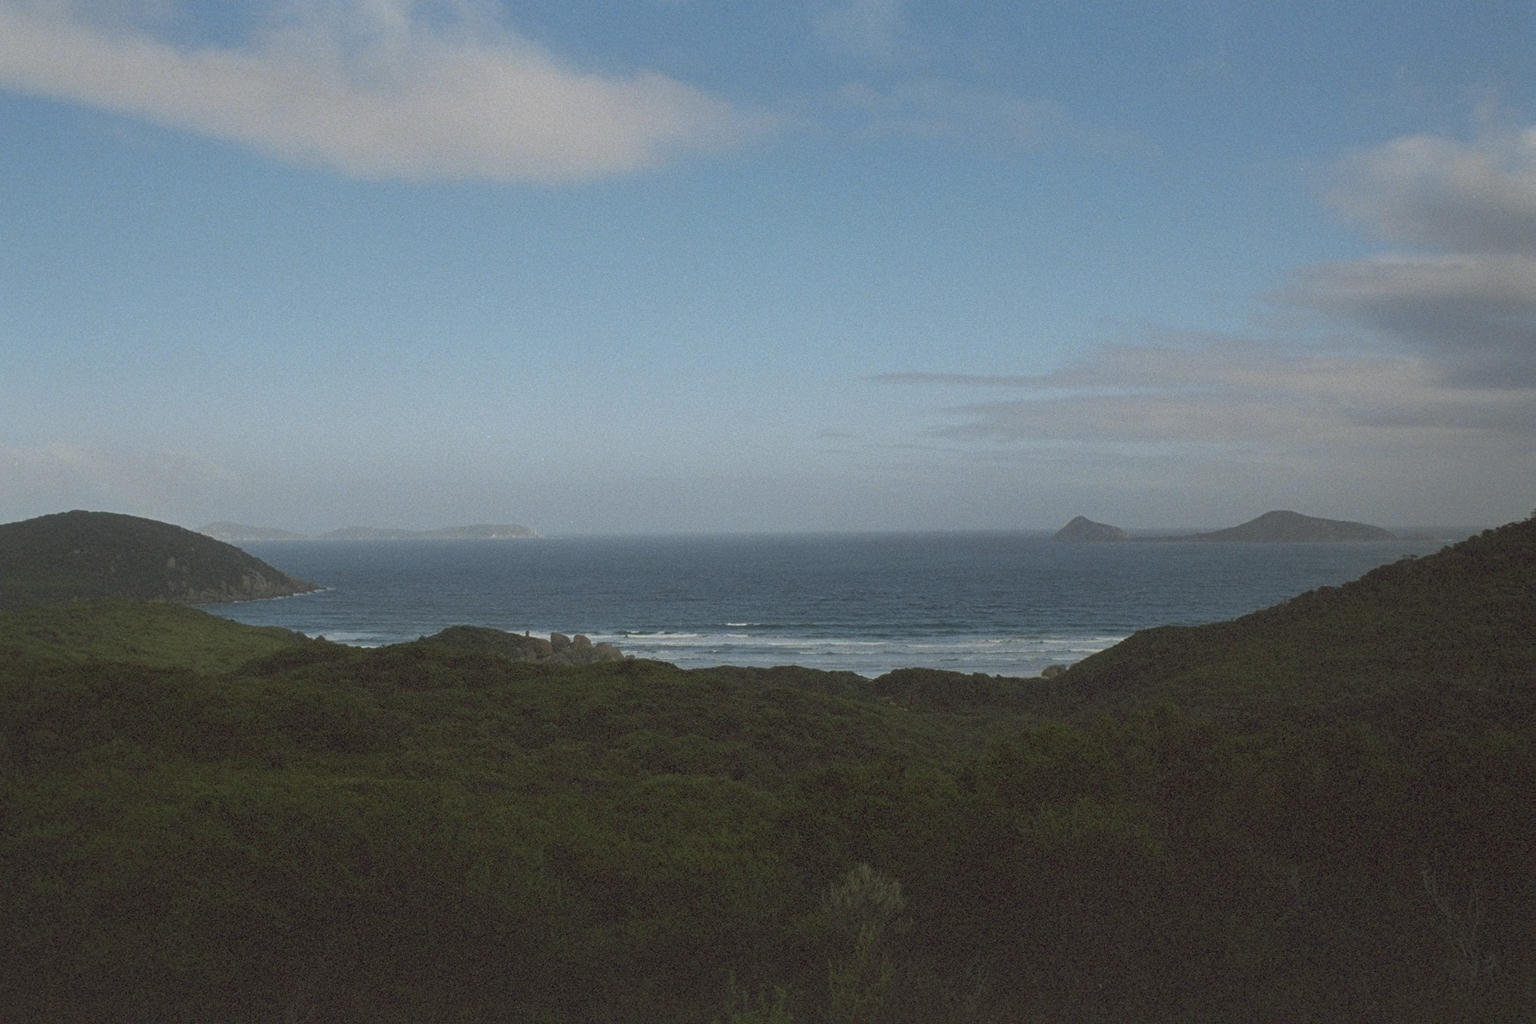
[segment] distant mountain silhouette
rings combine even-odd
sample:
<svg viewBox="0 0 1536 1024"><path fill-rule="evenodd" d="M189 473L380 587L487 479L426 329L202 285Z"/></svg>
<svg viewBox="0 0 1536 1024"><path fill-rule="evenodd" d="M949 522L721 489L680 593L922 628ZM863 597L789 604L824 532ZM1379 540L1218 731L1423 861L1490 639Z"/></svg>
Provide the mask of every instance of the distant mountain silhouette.
<svg viewBox="0 0 1536 1024"><path fill-rule="evenodd" d="M76 510L0 525L0 607L100 599L124 599L198 604L285 596L317 589L315 585L290 576L231 545L167 523L122 514Z"/></svg>
<svg viewBox="0 0 1536 1024"><path fill-rule="evenodd" d="M1266 542L1318 542L1384 540L1393 539L1394 534L1382 528L1362 523L1317 518L1290 511L1269 511L1254 519L1237 526L1210 532L1196 534L1186 539L1210 541Z"/></svg>
<svg viewBox="0 0 1536 1024"><path fill-rule="evenodd" d="M1064 542L1092 542L1123 541L1129 538L1126 531L1118 527L1093 521L1079 514L1053 535L1053 540Z"/></svg>
<svg viewBox="0 0 1536 1024"><path fill-rule="evenodd" d="M200 528L197 532L221 541L234 544L255 541L273 541L307 539L303 534L279 529L260 527L225 521L221 521L208 524Z"/></svg>

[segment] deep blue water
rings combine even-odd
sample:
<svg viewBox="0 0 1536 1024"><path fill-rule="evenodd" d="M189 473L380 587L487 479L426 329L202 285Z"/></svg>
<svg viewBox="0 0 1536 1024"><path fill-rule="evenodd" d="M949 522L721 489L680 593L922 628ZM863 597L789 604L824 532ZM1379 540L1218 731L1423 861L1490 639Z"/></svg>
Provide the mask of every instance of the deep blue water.
<svg viewBox="0 0 1536 1024"><path fill-rule="evenodd" d="M637 655L685 666L794 664L874 675L908 665L1008 675L1035 675L1048 664L1076 661L1144 627L1217 621L1273 604L1318 586L1338 584L1404 555L1432 553L1445 542L1417 540L1338 544L1256 544L1161 542L1073 545L1026 533L969 534L559 538L506 541L306 541L247 543L242 547L286 572L323 584L326 590L293 598L208 607L210 611L244 622L285 627L349 644L376 645L415 639L454 624L482 625L513 631L583 633Z"/></svg>

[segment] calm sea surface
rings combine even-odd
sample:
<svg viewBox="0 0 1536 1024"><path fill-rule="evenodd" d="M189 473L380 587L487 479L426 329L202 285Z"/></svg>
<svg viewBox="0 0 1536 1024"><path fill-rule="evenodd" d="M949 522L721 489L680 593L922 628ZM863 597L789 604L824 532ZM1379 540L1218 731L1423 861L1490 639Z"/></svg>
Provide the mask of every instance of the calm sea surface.
<svg viewBox="0 0 1536 1024"><path fill-rule="evenodd" d="M345 643L371 646L411 640L459 623L544 635L556 630L616 644L626 653L692 667L726 664L760 666L790 664L876 675L898 667L918 666L1006 675L1036 675L1048 664L1074 662L1150 625L1203 623L1234 617L1318 587L1347 581L1380 564L1438 550L1446 541L1414 540L1336 544L1258 544L1163 542L1073 545L1032 534L963 534L572 538L501 541L305 541L246 543L242 547L286 572L321 584L327 589L300 597L208 607L209 611L246 623L281 626Z"/></svg>

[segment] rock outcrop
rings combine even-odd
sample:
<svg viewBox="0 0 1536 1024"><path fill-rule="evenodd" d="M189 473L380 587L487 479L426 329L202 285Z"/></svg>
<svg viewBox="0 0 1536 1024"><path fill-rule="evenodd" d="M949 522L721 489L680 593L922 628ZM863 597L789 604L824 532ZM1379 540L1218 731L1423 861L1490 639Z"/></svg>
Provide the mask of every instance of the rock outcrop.
<svg viewBox="0 0 1536 1024"><path fill-rule="evenodd" d="M593 643L589 637L579 634L572 636L556 632L547 639L478 626L452 626L422 640L426 643L462 650L492 653L520 662L581 665L624 660L626 656L615 645L605 642Z"/></svg>
<svg viewBox="0 0 1536 1024"><path fill-rule="evenodd" d="M1102 542L1123 541L1129 539L1126 531L1118 527L1090 520L1082 516L1076 516L1053 536L1053 540L1064 542Z"/></svg>

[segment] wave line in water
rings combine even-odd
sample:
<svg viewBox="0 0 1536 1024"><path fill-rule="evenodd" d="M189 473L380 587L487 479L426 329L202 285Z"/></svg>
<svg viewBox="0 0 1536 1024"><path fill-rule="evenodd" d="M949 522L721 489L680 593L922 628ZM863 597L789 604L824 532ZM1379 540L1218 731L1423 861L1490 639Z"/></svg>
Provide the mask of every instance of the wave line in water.
<svg viewBox="0 0 1536 1024"><path fill-rule="evenodd" d="M685 668L711 667L724 664L752 667L770 667L790 664L876 676L898 668L931 667L996 675L1034 676L1050 665L1074 662L1118 643L1125 635L941 636L890 638L809 635L619 631L589 634L594 642L609 642L633 656L671 662Z"/></svg>
<svg viewBox="0 0 1536 1024"><path fill-rule="evenodd" d="M878 675L898 667L928 667L1011 676L1035 676L1048 665L1075 662L1150 626L1197 624L1235 617L1320 586L1338 584L1402 555L1429 553L1439 542L1407 540L1365 545L1156 545L1062 546L1044 538L1004 534L567 540L544 543L273 542L249 545L254 555L327 589L292 600L208 607L223 616L365 646L411 641L453 625L481 625L548 636L533 623L613 643L626 653L692 667L797 665Z"/></svg>

